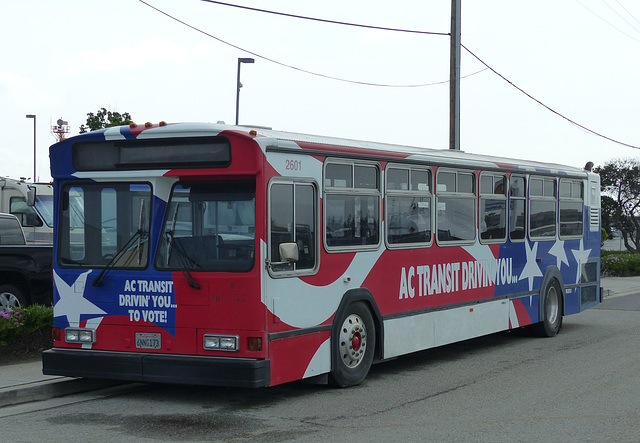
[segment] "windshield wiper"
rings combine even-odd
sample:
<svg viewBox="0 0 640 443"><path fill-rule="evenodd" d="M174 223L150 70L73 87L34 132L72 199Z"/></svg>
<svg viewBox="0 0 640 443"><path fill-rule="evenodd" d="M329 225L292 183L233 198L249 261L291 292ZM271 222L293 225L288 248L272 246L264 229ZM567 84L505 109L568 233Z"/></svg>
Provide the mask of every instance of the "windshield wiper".
<svg viewBox="0 0 640 443"><path fill-rule="evenodd" d="M139 226L137 231L133 235L125 244L122 248L119 249L109 262L92 283L93 286L103 286L105 277L108 273L136 241L137 243L137 249L138 265L142 264L143 253L142 242L144 239L148 239L149 232L142 229L145 224L145 215L144 208L145 200L141 200L140 203ZM129 265L129 261L126 261L125 265Z"/></svg>
<svg viewBox="0 0 640 443"><path fill-rule="evenodd" d="M140 244L142 240L148 237L148 231L144 231L140 229L133 234L133 235L125 244L112 258L106 266L94 280L92 284L94 286L104 286L104 279L108 273L115 265L119 260L129 249L134 243L134 242L138 241L138 246L140 249Z"/></svg>
<svg viewBox="0 0 640 443"><path fill-rule="evenodd" d="M177 202L172 215L171 225L171 229L166 231L165 232L167 244L166 266L169 266L174 243L178 246L174 249L179 253L177 254L182 266L181 270L189 286L195 289L200 289L200 285L194 279L189 270L189 264L187 260L191 262L194 265L200 265L194 260L193 260L185 250L179 239L174 237L175 233L177 218L180 202Z"/></svg>
<svg viewBox="0 0 640 443"><path fill-rule="evenodd" d="M194 279L189 269L190 266L200 266L198 262L193 259L186 251L179 238L174 238L174 231L166 231L168 248L169 253L171 245L175 245L174 249L177 253L181 266L179 269L181 270L184 277L190 287L194 289L200 289L201 287ZM167 258L167 265L170 258L168 253Z"/></svg>

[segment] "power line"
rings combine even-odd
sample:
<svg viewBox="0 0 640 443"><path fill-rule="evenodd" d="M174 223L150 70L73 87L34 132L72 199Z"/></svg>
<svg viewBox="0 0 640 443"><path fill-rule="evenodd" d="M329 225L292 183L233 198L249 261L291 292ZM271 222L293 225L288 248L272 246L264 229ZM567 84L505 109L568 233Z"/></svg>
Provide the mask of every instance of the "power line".
<svg viewBox="0 0 640 443"><path fill-rule="evenodd" d="M542 106L549 111L569 122L579 128L591 134L620 145L635 149L640 149L640 146L631 145L604 135L576 122L545 104L522 89L491 67L465 46L466 45L461 44L462 47L488 69L505 81L510 85L528 97Z"/></svg>
<svg viewBox="0 0 640 443"><path fill-rule="evenodd" d="M233 4L212 0L200 0L204 2L237 8L247 10L292 18L293 18L339 25L387 31L407 33L412 33L426 35L431 35L448 36L451 34L449 33L401 29L360 24L345 22L323 19L314 17L304 16L268 10Z"/></svg>
<svg viewBox="0 0 640 443"><path fill-rule="evenodd" d="M401 85L395 84L387 84L359 81L333 76L307 70L281 62L252 51L246 49L226 41L207 32L173 16L166 12L150 4L143 0L138 0L143 4L173 20L187 27L219 42L236 49L252 55L263 60L300 72L315 76L332 80L355 84L380 87L393 88L414 88L432 86L448 83L449 80L440 81L436 82L419 84L407 84ZM466 75L460 78L466 78L477 74L486 70L485 68ZM366 25L361 25L361 27L370 27ZM338 24L338 22L333 23Z"/></svg>
<svg viewBox="0 0 640 443"><path fill-rule="evenodd" d="M608 21L578 0L575 1L588 11L597 17L611 27L617 31L623 34L633 40L640 43L640 40L635 38L624 31L620 29Z"/></svg>
<svg viewBox="0 0 640 443"><path fill-rule="evenodd" d="M615 0L625 12L637 22L640 24L640 20L639 20L623 5L622 4L619 0Z"/></svg>
<svg viewBox="0 0 640 443"><path fill-rule="evenodd" d="M635 30L636 32L640 32L640 30L630 22L621 14L617 11L609 4L604 0L601 1L618 16L625 22Z"/></svg>
<svg viewBox="0 0 640 443"><path fill-rule="evenodd" d="M179 19L151 5L143 0L138 1L177 22L224 44L275 64L308 74L333 80L370 86L402 88L431 86L450 82L449 80L426 84L402 85L381 84L350 80L309 71L290 65L272 59L230 43L202 30ZM586 132L617 144L639 150L640 146L628 144L604 135L576 122L550 107L522 89L491 67L465 46L460 44L465 50L482 64L485 68L462 77L466 78L484 71L489 70L526 96L554 114L560 117ZM202 0L202 1L261 12L285 16L300 19L311 20L339 25L354 26L365 28L383 29L379 27L319 19L247 7L230 4L212 0ZM388 28L383 28L387 31L420 33L425 34L450 35L446 34ZM621 31L585 6L579 0L575 0L588 10L621 32Z"/></svg>

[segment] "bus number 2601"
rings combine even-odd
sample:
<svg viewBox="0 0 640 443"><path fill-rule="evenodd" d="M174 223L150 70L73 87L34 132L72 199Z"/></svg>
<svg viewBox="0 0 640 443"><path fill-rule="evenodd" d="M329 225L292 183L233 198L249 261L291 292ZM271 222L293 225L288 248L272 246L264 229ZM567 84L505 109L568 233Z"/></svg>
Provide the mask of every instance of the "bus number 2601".
<svg viewBox="0 0 640 443"><path fill-rule="evenodd" d="M291 160L287 159L285 165L286 163L286 170L295 171L301 171L302 169L302 161L300 160Z"/></svg>

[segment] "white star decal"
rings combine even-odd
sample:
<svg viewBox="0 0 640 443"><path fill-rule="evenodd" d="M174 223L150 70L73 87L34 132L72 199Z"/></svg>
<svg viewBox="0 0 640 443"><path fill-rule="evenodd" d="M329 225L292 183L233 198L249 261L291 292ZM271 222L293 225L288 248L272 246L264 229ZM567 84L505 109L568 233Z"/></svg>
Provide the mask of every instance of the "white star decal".
<svg viewBox="0 0 640 443"><path fill-rule="evenodd" d="M549 251L549 253L557 258L557 266L559 270L561 267L561 263L565 263L568 267L569 264L565 249L563 240L557 240Z"/></svg>
<svg viewBox="0 0 640 443"><path fill-rule="evenodd" d="M581 268L581 264L586 262L590 255L591 249L584 250L583 240L581 238L580 243L579 250L571 250L577 262L576 284L580 282Z"/></svg>
<svg viewBox="0 0 640 443"><path fill-rule="evenodd" d="M537 253L538 243L534 244L533 248L530 248L529 242L525 241L527 261L520 275L518 280L528 279L529 287L529 291L531 291L533 287L533 282L535 277L542 277L543 275L540 270L539 266L536 261Z"/></svg>
<svg viewBox="0 0 640 443"><path fill-rule="evenodd" d="M84 291L87 278L91 271L87 271L79 276L73 284L69 285L59 276L54 271L54 280L56 288L60 296L60 298L54 307L54 317L66 316L69 325L73 327L79 327L80 316L84 314L107 314L88 300L84 298Z"/></svg>

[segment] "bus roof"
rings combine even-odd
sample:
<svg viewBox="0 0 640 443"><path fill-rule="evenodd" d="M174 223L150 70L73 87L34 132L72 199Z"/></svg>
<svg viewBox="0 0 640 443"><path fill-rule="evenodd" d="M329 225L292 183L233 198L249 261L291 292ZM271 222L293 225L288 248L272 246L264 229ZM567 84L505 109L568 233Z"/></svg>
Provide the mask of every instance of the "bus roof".
<svg viewBox="0 0 640 443"><path fill-rule="evenodd" d="M399 160L438 165L446 165L484 169L503 169L516 171L585 176L588 170L580 168L558 164L486 155L470 153L446 149L439 149L382 143L274 130L259 126L236 126L219 123L181 123L167 124L163 123L134 126L124 126L108 128L73 137L58 143L65 144L89 137L94 140L110 140L139 138L144 139L185 136L213 136L225 133L254 139L264 151L297 151L301 150L327 155L358 155L374 158L378 157L387 161Z"/></svg>

